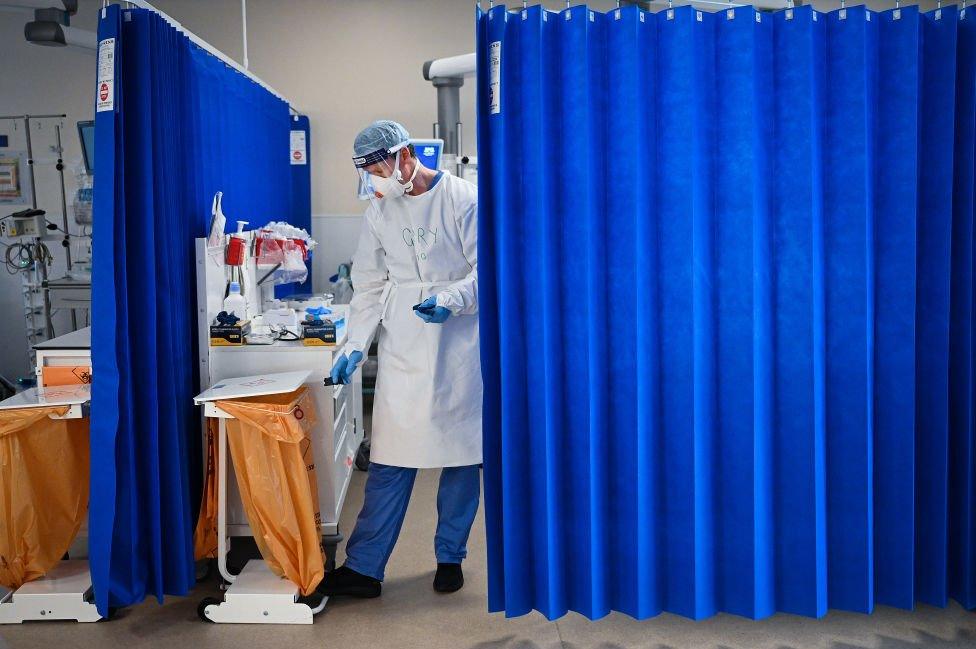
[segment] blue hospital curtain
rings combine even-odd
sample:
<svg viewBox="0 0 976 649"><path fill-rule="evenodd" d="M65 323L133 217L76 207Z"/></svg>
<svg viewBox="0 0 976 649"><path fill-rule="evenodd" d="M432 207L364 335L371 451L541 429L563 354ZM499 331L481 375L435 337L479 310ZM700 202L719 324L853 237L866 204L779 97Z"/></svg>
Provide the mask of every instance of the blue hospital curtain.
<svg viewBox="0 0 976 649"><path fill-rule="evenodd" d="M821 14L808 6L768 13L745 6L708 14L686 6L654 14L630 6L605 14L582 5L555 12L539 7L478 9L479 231L486 507L490 610L518 616L534 609L553 619L573 610L593 619L617 610L639 619L668 611L699 620L722 611L756 619L779 611L821 617L831 608L870 613L876 605L976 604L976 376L974 372L974 152L976 148L976 14L951 7L923 14L915 6L877 13L860 6Z"/></svg>
<svg viewBox="0 0 976 649"><path fill-rule="evenodd" d="M96 106L96 155L92 343L93 385L91 416L90 563L97 607L104 616L110 607L134 604L151 595L184 594L195 584L192 540L202 467L200 418L191 401L199 386L198 370L194 238L206 234L214 192L224 191L223 207L229 218L254 219L277 213L290 204L291 179L288 162L288 105L194 44L155 13L111 5L100 11L99 42L115 54L111 71L112 101Z"/></svg>
<svg viewBox="0 0 976 649"><path fill-rule="evenodd" d="M290 122L290 129L292 137L300 133L304 135L305 148L304 157L296 156L294 151L290 151L289 158L291 181L291 213L283 218L291 225L304 229L311 235L312 231L311 202L311 161L310 157L311 147L310 119L303 115L293 115ZM275 297L280 298L302 293L313 293L312 274L312 256L305 262L308 269L308 277L305 283L291 283L275 287ZM264 222L269 222L278 219L265 219Z"/></svg>

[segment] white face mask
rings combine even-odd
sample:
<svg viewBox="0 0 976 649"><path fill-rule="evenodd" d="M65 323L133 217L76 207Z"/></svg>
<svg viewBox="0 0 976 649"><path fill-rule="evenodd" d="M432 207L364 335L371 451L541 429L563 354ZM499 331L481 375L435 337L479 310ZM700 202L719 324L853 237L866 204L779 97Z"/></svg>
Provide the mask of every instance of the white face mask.
<svg viewBox="0 0 976 649"><path fill-rule="evenodd" d="M390 177L384 177L373 174L370 174L370 182L375 191L381 194L383 198L398 198L413 190L413 181L417 174L420 166L419 161L415 161L414 165L414 169L410 178L404 185L399 182L402 178L402 173L399 166L401 152L397 150L397 153L393 175Z"/></svg>

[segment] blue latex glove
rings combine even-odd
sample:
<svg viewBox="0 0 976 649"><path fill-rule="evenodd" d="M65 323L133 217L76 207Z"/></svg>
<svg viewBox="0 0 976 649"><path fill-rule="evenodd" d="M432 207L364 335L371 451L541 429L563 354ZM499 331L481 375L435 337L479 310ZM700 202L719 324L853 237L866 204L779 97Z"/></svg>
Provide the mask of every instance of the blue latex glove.
<svg viewBox="0 0 976 649"><path fill-rule="evenodd" d="M334 384L349 384L359 364L363 358L362 352L358 351L353 351L348 358L345 354L341 354L334 364L331 373L331 377Z"/></svg>
<svg viewBox="0 0 976 649"><path fill-rule="evenodd" d="M414 307L415 314L427 323L442 324L451 316L451 311L445 307L436 305L436 296L431 296L422 303Z"/></svg>

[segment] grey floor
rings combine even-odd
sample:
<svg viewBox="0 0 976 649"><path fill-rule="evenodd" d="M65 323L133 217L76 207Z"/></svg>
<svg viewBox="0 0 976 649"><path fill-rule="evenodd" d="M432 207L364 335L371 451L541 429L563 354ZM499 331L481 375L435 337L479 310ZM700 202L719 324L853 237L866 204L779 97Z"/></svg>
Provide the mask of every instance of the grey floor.
<svg viewBox="0 0 976 649"><path fill-rule="evenodd" d="M332 601L311 627L206 625L196 617L196 603L204 596L218 594L213 582L202 586L188 598L168 598L162 607L153 600L123 612L117 620L92 624L42 623L0 628L0 648L57 647L94 649L168 647L172 649L274 647L292 649L338 647L394 648L549 649L683 649L687 648L730 649L911 649L976 649L976 616L954 604L945 610L923 606L911 613L882 607L871 616L833 612L821 621L782 614L759 622L723 615L698 623L667 614L640 623L620 614L593 623L573 613L553 624L537 613L514 619L486 613L485 543L483 521L480 515L472 535L469 560L465 563L466 586L461 592L443 597L432 592L432 538L435 516L436 471L421 472L400 540L389 565L383 597L374 601ZM349 530L361 503L365 474L356 472L345 512L342 529Z"/></svg>

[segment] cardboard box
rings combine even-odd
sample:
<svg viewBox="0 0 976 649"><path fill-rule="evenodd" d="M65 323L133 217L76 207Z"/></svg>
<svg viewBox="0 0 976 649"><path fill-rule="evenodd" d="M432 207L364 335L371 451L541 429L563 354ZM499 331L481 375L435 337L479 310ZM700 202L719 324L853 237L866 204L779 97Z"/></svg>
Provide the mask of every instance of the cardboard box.
<svg viewBox="0 0 976 649"><path fill-rule="evenodd" d="M245 336L249 334L251 328L250 321L239 321L234 325L210 325L210 346L239 346L245 344Z"/></svg>
<svg viewBox="0 0 976 649"><path fill-rule="evenodd" d="M307 323L303 324L303 344L307 346L332 346L336 344L337 338L337 328L334 322L327 321L322 323L309 324Z"/></svg>

